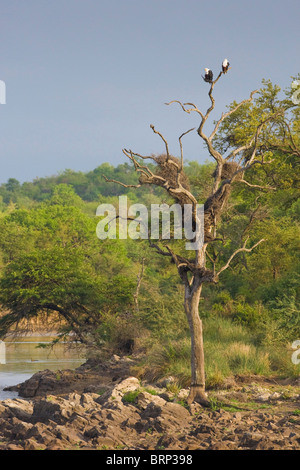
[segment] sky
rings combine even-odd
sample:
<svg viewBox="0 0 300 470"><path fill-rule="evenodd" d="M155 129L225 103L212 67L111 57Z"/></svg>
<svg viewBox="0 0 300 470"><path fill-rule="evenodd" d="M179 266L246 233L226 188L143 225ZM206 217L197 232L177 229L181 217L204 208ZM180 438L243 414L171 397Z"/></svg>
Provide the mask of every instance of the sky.
<svg viewBox="0 0 300 470"><path fill-rule="evenodd" d="M150 123L168 139L170 150L175 156L180 154L178 138L183 132L199 124L196 114L188 115L177 105L165 106L166 102L173 100L192 102L205 111L209 104L207 93L209 85L201 79L206 66L218 74L223 58L228 58L231 68L227 75L222 76L215 89L216 108L211 119L217 119L230 103L248 98L251 91L261 87L263 79L269 79L284 89L291 86L292 78L300 72L300 0L232 0L211 2L199 0L59 0L0 0L0 79L6 84L6 104L0 104L0 184L13 177L22 182L60 173L67 169L88 172L105 162L117 165L125 161L122 148L131 149L143 155L158 154L164 151L163 141L150 130ZM183 142L184 158L202 163L209 157L196 131L185 136Z"/></svg>

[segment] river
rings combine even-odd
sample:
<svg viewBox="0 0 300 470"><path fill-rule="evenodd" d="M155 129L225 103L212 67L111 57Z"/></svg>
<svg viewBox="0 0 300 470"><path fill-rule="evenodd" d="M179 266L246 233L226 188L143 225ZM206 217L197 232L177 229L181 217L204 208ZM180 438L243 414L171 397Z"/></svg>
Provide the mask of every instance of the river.
<svg viewBox="0 0 300 470"><path fill-rule="evenodd" d="M67 348L67 345L58 343L52 348L39 348L39 344L49 345L54 338L48 337L39 336L33 337L26 336L15 340L7 339L4 343L0 341L0 400L4 400L8 398L15 398L18 396L17 392L12 392L4 391L3 388L21 383L28 379L36 372L47 369L54 370L75 369L85 362L84 354L81 350Z"/></svg>

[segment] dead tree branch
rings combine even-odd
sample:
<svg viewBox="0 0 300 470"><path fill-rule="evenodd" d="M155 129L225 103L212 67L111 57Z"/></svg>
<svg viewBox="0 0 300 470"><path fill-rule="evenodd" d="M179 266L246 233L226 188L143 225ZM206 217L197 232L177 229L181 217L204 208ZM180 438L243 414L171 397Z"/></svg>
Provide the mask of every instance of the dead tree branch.
<svg viewBox="0 0 300 470"><path fill-rule="evenodd" d="M168 161L170 157L168 143L167 141L160 132L156 131L155 127L151 123L150 127L153 131L154 133L159 135L163 141L165 145L167 157L167 161Z"/></svg>
<svg viewBox="0 0 300 470"><path fill-rule="evenodd" d="M126 188L131 188L129 187L137 188L141 187L141 184L134 185L122 183L122 182L112 179L107 178L103 173L102 175L106 182L108 182L115 183L122 186Z"/></svg>
<svg viewBox="0 0 300 470"><path fill-rule="evenodd" d="M237 182L242 183L243 183L250 187L259 189L264 190L276 190L276 188L275 187L267 186L263 186L254 184L250 184L250 183L243 179L241 179Z"/></svg>
<svg viewBox="0 0 300 470"><path fill-rule="evenodd" d="M242 106L248 102L251 102L253 98L254 94L258 92L258 90L253 90L255 91L252 91L249 98L242 101L238 104L232 109L226 113L222 113L221 117L217 122L214 128L214 129L209 137L210 140L212 140L216 134L218 130L221 123L228 117L235 112Z"/></svg>
<svg viewBox="0 0 300 470"><path fill-rule="evenodd" d="M182 172L183 168L183 152L182 143L181 141L182 137L183 137L192 131L195 130L195 127L194 127L183 133L181 135L179 138L180 149L181 153L181 163L180 172Z"/></svg>
<svg viewBox="0 0 300 470"><path fill-rule="evenodd" d="M236 250L230 257L225 265L218 271L216 275L215 274L216 279L218 279L220 274L229 267L231 262L236 255L241 252L250 252L254 249L261 243L267 240L263 239L262 239L250 248L246 248L247 240L248 242L249 237L247 237L242 247Z"/></svg>

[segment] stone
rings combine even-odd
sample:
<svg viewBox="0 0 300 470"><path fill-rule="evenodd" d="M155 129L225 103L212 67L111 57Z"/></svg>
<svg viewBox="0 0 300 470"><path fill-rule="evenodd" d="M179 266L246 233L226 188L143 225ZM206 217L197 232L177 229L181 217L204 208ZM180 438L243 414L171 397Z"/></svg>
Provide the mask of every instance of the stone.
<svg viewBox="0 0 300 470"><path fill-rule="evenodd" d="M186 400L188 398L189 394L189 390L187 389L181 389L178 394L177 396L177 400Z"/></svg>
<svg viewBox="0 0 300 470"><path fill-rule="evenodd" d="M265 393L264 393L257 395L255 399L260 402L265 402L269 401L269 400L271 396L272 395L268 392L267 392Z"/></svg>
<svg viewBox="0 0 300 470"><path fill-rule="evenodd" d="M95 400L98 404L102 405L112 401L118 402L122 401L123 396L130 391L134 391L140 388L140 382L137 378L133 377L129 377L123 380L122 380L116 385Z"/></svg>
<svg viewBox="0 0 300 470"><path fill-rule="evenodd" d="M25 438L28 434L28 432L32 429L33 425L30 423L24 422L17 420L16 424L12 426L12 428L10 432L10 434L13 440L21 440Z"/></svg>
<svg viewBox="0 0 300 470"><path fill-rule="evenodd" d="M96 426L92 426L94 427L90 427L85 430L84 435L85 438L92 439L99 437L102 435L100 428Z"/></svg>
<svg viewBox="0 0 300 470"><path fill-rule="evenodd" d="M169 377L166 377L157 381L157 386L162 387L160 388L165 388L169 385L176 383L176 379L172 376L167 376Z"/></svg>
<svg viewBox="0 0 300 470"><path fill-rule="evenodd" d="M271 400L277 400L282 396L277 392L275 392L271 394L270 397Z"/></svg>
<svg viewBox="0 0 300 470"><path fill-rule="evenodd" d="M6 450L14 451L18 451L25 450L23 449L25 448L20 445L14 444L12 443L7 445Z"/></svg>
<svg viewBox="0 0 300 470"><path fill-rule="evenodd" d="M246 432L242 437L241 442L243 446L248 447L253 447L259 443L264 437L263 434L259 433L251 432Z"/></svg>
<svg viewBox="0 0 300 470"><path fill-rule="evenodd" d="M30 402L26 400L16 399L8 399L4 401L3 400L2 404L5 408L5 409L2 414L6 417L15 417L21 420L26 421L30 420L31 417L33 412L33 406Z"/></svg>
<svg viewBox="0 0 300 470"><path fill-rule="evenodd" d="M28 440L24 441L24 450L32 450L34 451L39 450L45 450L46 448L47 447L39 442L38 442L33 439L26 439Z"/></svg>
<svg viewBox="0 0 300 470"><path fill-rule="evenodd" d="M160 396L156 396L151 394L147 392L142 392L137 396L136 403L139 409L144 410L145 410L150 403L154 403L154 404L159 406L163 406L166 404L166 400L165 400Z"/></svg>
<svg viewBox="0 0 300 470"><path fill-rule="evenodd" d="M55 434L55 430L53 433L51 428L49 428L46 424L42 423L37 423L27 432L26 436L27 440L32 438L38 442L43 444L47 446L48 445L52 443L55 439L56 438Z"/></svg>
<svg viewBox="0 0 300 470"><path fill-rule="evenodd" d="M235 444L233 442L229 441L220 441L222 442L217 442L213 444L209 447L209 450L232 450L235 448Z"/></svg>

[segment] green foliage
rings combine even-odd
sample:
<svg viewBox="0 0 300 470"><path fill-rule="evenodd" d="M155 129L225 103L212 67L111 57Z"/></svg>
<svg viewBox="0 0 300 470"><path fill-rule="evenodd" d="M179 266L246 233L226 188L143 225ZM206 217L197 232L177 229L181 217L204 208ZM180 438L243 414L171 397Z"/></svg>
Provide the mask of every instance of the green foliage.
<svg viewBox="0 0 300 470"><path fill-rule="evenodd" d="M55 312L57 325L63 335L74 334L77 339L91 346L119 353L133 344L147 356L141 367L149 374L150 363L153 377L175 375L181 384L188 384L190 376L189 364L190 356L189 330L183 307L183 290L175 266L148 246L147 241L119 240L100 241L96 236L96 207L103 202L118 206L118 195L126 194L131 203L152 204L168 200L162 188L152 186L134 189L106 183L103 176L132 185L139 181L133 166L126 163L115 167L105 163L87 173L66 170L60 174L23 183L12 178L0 186L0 301L3 313L0 317L0 335L5 335L9 329L22 322L46 313L50 316ZM268 144L271 149L266 158L267 165L254 165L246 174L250 184L273 187L270 191L253 188L237 182L220 221L217 241L209 245L207 264L213 270L213 258L217 268L225 264L233 252L248 237L247 246L251 247L262 238L266 239L250 254L241 252L233 259L229 269L223 272L217 285L205 285L200 307L205 326L204 332L208 386L219 387L231 373L289 373L296 376L300 368L291 363L288 345L299 337L300 327L299 250L300 240L299 153L292 151L287 127L279 119L276 123L268 121L259 137L258 156ZM241 107L220 125L213 144L225 155L237 146L249 144L259 121L279 111L287 118L295 146L299 149L300 109L291 102L291 90L286 90L283 97L280 88L265 80L253 102ZM184 169L197 200L202 204L210 193L215 165L209 161L202 165L195 161L185 162ZM133 301L137 276L141 272L141 258L145 258L145 268L138 299L138 310ZM240 154L244 162L249 158L249 149Z"/></svg>
<svg viewBox="0 0 300 470"><path fill-rule="evenodd" d="M137 400L136 399L141 392L139 389L138 390L130 391L124 394L122 400L123 402L128 403L133 403Z"/></svg>
<svg viewBox="0 0 300 470"><path fill-rule="evenodd" d="M32 210L16 210L1 219L0 222L5 230L0 246L2 251L3 267L0 283L1 287L0 302L10 312L0 317L0 331L3 336L11 326L23 320L28 320L45 312L57 312L65 324L69 326L68 332L72 331L82 341L97 344L100 340L96 331L104 316L110 311L115 316L123 313L132 302L132 293L134 286L134 270L121 243L115 240L100 242L95 235L96 221L83 213L78 207L61 205L52 200ZM68 190L64 195L73 197L73 193Z"/></svg>

